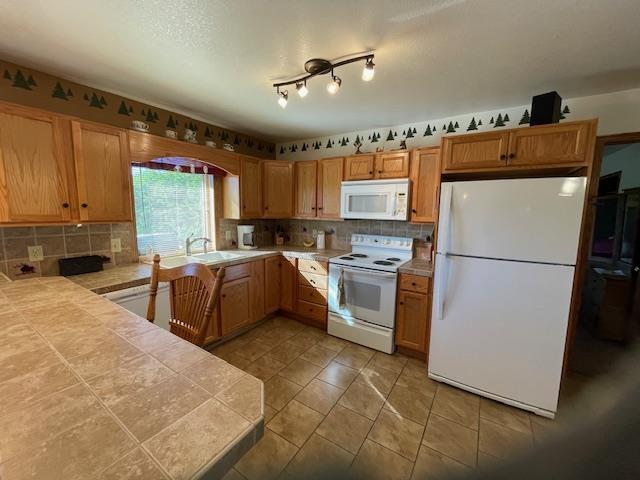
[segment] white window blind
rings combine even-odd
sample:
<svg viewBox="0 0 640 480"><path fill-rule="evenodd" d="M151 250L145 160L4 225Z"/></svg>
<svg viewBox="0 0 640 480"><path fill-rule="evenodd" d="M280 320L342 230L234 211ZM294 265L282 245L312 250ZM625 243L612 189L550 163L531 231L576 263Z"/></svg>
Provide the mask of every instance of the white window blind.
<svg viewBox="0 0 640 480"><path fill-rule="evenodd" d="M176 172L176 171L133 166L132 170L135 205L138 249L141 256L155 252L165 256L184 251L186 237L193 233L195 237L205 237L212 238L213 229L212 200L212 176L208 175Z"/></svg>

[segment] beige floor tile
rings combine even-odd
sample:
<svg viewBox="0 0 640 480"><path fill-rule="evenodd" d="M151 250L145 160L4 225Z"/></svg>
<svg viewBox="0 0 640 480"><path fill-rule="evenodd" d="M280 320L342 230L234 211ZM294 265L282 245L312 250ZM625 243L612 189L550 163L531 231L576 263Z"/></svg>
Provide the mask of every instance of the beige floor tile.
<svg viewBox="0 0 640 480"><path fill-rule="evenodd" d="M324 418L322 414L310 408L295 400L291 400L268 424L267 427L298 447L302 447L309 437Z"/></svg>
<svg viewBox="0 0 640 480"><path fill-rule="evenodd" d="M315 432L353 454L357 454L361 446L369 432L374 422L346 408L336 405L326 417Z"/></svg>
<svg viewBox="0 0 640 480"><path fill-rule="evenodd" d="M248 373L266 382L278 372L283 369L286 365L272 357L266 355L259 358L243 369Z"/></svg>
<svg viewBox="0 0 640 480"><path fill-rule="evenodd" d="M523 433L503 426L487 420L483 418L480 423L479 449L484 452L499 458L506 458L520 451L531 447L533 443L533 437L532 433Z"/></svg>
<svg viewBox="0 0 640 480"><path fill-rule="evenodd" d="M217 394L215 398L251 422L256 422L263 414L263 403L261 399L260 391L264 388L261 381L249 375L246 375L231 386Z"/></svg>
<svg viewBox="0 0 640 480"><path fill-rule="evenodd" d="M112 411L141 443L157 433L208 400L210 396L206 391L181 376L176 374L157 384L125 398L111 407Z"/></svg>
<svg viewBox="0 0 640 480"><path fill-rule="evenodd" d="M409 358L403 369L402 373L411 376L418 377L422 377L427 375L427 367L425 361L413 358Z"/></svg>
<svg viewBox="0 0 640 480"><path fill-rule="evenodd" d="M403 417L418 423L422 425L426 424L432 401L432 397L425 396L407 388L396 385L387 398L384 408L389 410Z"/></svg>
<svg viewBox="0 0 640 480"><path fill-rule="evenodd" d="M341 364L334 361L325 368L317 376L317 378L338 387L346 389L355 379L359 372L358 370Z"/></svg>
<svg viewBox="0 0 640 480"><path fill-rule="evenodd" d="M489 473L496 468L501 464L502 460L487 453L480 451L478 453L478 461L477 470L485 474Z"/></svg>
<svg viewBox="0 0 640 480"><path fill-rule="evenodd" d="M401 373L408 360L408 358L396 353L391 355L381 352L376 352L370 362L370 366L372 364L395 372L399 374Z"/></svg>
<svg viewBox="0 0 640 480"><path fill-rule="evenodd" d="M214 353L214 356L223 360L237 368L242 369L246 368L252 361L244 357L237 351L231 351L233 352L226 353L226 352L222 354Z"/></svg>
<svg viewBox="0 0 640 480"><path fill-rule="evenodd" d="M305 329L295 335L289 339L289 342L300 346L305 348L305 350L310 348L319 342L320 336L312 330Z"/></svg>
<svg viewBox="0 0 640 480"><path fill-rule="evenodd" d="M368 436L372 440L412 461L415 461L423 434L424 426L395 414L388 410L382 410L378 416Z"/></svg>
<svg viewBox="0 0 640 480"><path fill-rule="evenodd" d="M278 412L276 409L265 403L264 406L264 420L265 424L269 422Z"/></svg>
<svg viewBox="0 0 640 480"><path fill-rule="evenodd" d="M348 341L329 335L327 337L321 340L319 343L322 347L339 352L346 347L349 343Z"/></svg>
<svg viewBox="0 0 640 480"><path fill-rule="evenodd" d="M398 480L409 479L414 464L400 455L370 440L366 440L355 459L350 470L350 478L361 480Z"/></svg>
<svg viewBox="0 0 640 480"><path fill-rule="evenodd" d="M103 375L96 377L88 382L99 397L108 405L113 405L120 401L128 396L133 395L162 381L175 373L152 357L147 355L143 355Z"/></svg>
<svg viewBox="0 0 640 480"><path fill-rule="evenodd" d="M249 480L272 480L278 477L278 476L298 451L297 447L268 429L266 429L263 438L248 452L243 457L234 467L241 474Z"/></svg>
<svg viewBox="0 0 640 480"><path fill-rule="evenodd" d="M69 388L45 397L31 406L16 411L0 417L0 461L5 461L18 453L35 447L40 443L53 437L104 411L95 397L83 384L78 384Z"/></svg>
<svg viewBox="0 0 640 480"><path fill-rule="evenodd" d="M296 359L303 353L305 352L306 348L302 346L287 341L277 346L268 352L266 356L273 358L287 365L294 361Z"/></svg>
<svg viewBox="0 0 640 480"><path fill-rule="evenodd" d="M335 357L334 361L359 370L365 367L365 366L373 356L375 352L357 345L351 344L346 347Z"/></svg>
<svg viewBox="0 0 640 480"><path fill-rule="evenodd" d="M385 402L386 397L383 393L368 385L354 382L346 391L341 398L338 403L343 406L352 410L374 421Z"/></svg>
<svg viewBox="0 0 640 480"><path fill-rule="evenodd" d="M238 472L235 468L232 468L226 473L224 477L222 477L222 480L245 480L245 477Z"/></svg>
<svg viewBox="0 0 640 480"><path fill-rule="evenodd" d="M285 327L274 326L268 331L263 333L255 339L270 346L274 347L286 341L290 338L296 334L290 330L292 329Z"/></svg>
<svg viewBox="0 0 640 480"><path fill-rule="evenodd" d="M521 432L531 434L532 430L530 416L527 412L489 399L482 398L480 406L480 417Z"/></svg>
<svg viewBox="0 0 640 480"><path fill-rule="evenodd" d="M426 479L441 480L445 480L449 478L455 478L456 475L461 475L470 474L473 470L469 467L449 457L427 447L422 445L418 454L412 476L412 480L422 480Z"/></svg>
<svg viewBox="0 0 640 480"><path fill-rule="evenodd" d="M353 455L335 444L314 433L289 464L285 471L285 477L293 479L315 479L344 478L354 457Z"/></svg>
<svg viewBox="0 0 640 480"><path fill-rule="evenodd" d="M301 386L279 375L276 375L265 383L265 403L277 410L281 410L302 388Z"/></svg>
<svg viewBox="0 0 640 480"><path fill-rule="evenodd" d="M323 368L327 366L332 360L336 356L337 352L333 350L323 347L318 344L316 344L301 355L301 358L306 360Z"/></svg>
<svg viewBox="0 0 640 480"><path fill-rule="evenodd" d="M67 480L83 480L87 478L93 478L101 471L134 449L135 443L105 410L98 414L34 448L15 456L2 464L2 478L10 479L19 478L40 478L44 479L53 478L63 478ZM80 461L69 461L68 452L73 452L75 458Z"/></svg>
<svg viewBox="0 0 640 480"><path fill-rule="evenodd" d="M541 443L547 441L555 436L562 427L558 420L550 419L531 414L530 419L535 443Z"/></svg>
<svg viewBox="0 0 640 480"><path fill-rule="evenodd" d="M399 375L399 373L381 367L370 363L360 371L360 374L356 377L355 382L369 385L381 392L386 396L390 393Z"/></svg>
<svg viewBox="0 0 640 480"><path fill-rule="evenodd" d="M433 380L428 378L426 370L421 373L414 372L410 372L405 369L397 379L396 384L410 389L418 393L432 397L435 395L438 385L438 383Z"/></svg>
<svg viewBox="0 0 640 480"><path fill-rule="evenodd" d="M100 480L121 480L125 479L132 480L156 480L166 478L160 470L147 454L143 452L143 450L138 448L115 463L102 472L100 476Z"/></svg>
<svg viewBox="0 0 640 480"><path fill-rule="evenodd" d="M273 347L260 342L253 340L236 350L237 354L245 358L250 361L254 361L266 353Z"/></svg>
<svg viewBox="0 0 640 480"><path fill-rule="evenodd" d="M463 391L456 388L443 385L439 385L434 400L431 411L440 416L477 430L479 418L479 409L480 399L475 395Z"/></svg>
<svg viewBox="0 0 640 480"><path fill-rule="evenodd" d="M428 447L433 449L475 469L477 456L478 442L478 432L454 422L436 415L432 413L429 417L422 443Z"/></svg>
<svg viewBox="0 0 640 480"><path fill-rule="evenodd" d="M322 381L315 378L294 398L300 402L317 411L324 415L328 414L345 390Z"/></svg>
<svg viewBox="0 0 640 480"><path fill-rule="evenodd" d="M316 365L300 358L298 358L279 372L279 375L304 387L319 373L322 371L322 367Z"/></svg>
<svg viewBox="0 0 640 480"><path fill-rule="evenodd" d="M235 439L250 426L248 422L215 399L211 399L145 442L144 445L154 457L173 478L190 478L211 458L215 457L227 445Z"/></svg>
<svg viewBox="0 0 640 480"><path fill-rule="evenodd" d="M202 361L195 363L184 370L180 373L194 382L214 396L234 384L244 376L245 372L214 356L210 356Z"/></svg>

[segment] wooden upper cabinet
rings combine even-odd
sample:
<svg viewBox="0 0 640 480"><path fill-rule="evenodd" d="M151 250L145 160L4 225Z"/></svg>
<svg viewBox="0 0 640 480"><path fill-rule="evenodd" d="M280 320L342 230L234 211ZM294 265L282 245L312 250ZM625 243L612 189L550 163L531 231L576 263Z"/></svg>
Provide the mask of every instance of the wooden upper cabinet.
<svg viewBox="0 0 640 480"><path fill-rule="evenodd" d="M240 187L241 217L246 218L258 218L262 216L263 209L262 202L262 177L261 160L253 157L243 157L241 160Z"/></svg>
<svg viewBox="0 0 640 480"><path fill-rule="evenodd" d="M374 177L378 179L393 178L405 178L409 176L410 154L407 150L402 152L398 152L380 153L376 155L375 162L375 168Z"/></svg>
<svg viewBox="0 0 640 480"><path fill-rule="evenodd" d="M415 222L436 222L438 214L438 200L440 181L440 147L427 148L417 149L413 151L411 162L411 173L410 177L412 182L411 209L410 221Z"/></svg>
<svg viewBox="0 0 640 480"><path fill-rule="evenodd" d="M86 122L72 121L72 133L78 195L80 221L132 221L130 170L131 166L127 133L122 129Z"/></svg>
<svg viewBox="0 0 640 480"><path fill-rule="evenodd" d="M70 208L72 200L69 189L69 176L72 167L68 162L69 154L68 141L65 148L63 120L54 115L31 109L0 104L0 222L9 223L51 223L68 222L71 218Z"/></svg>
<svg viewBox="0 0 640 480"><path fill-rule="evenodd" d="M317 207L317 163L314 159L310 161L298 161L294 163L295 184L294 188L295 194L295 206L294 217L311 218L316 217Z"/></svg>
<svg viewBox="0 0 640 480"><path fill-rule="evenodd" d="M360 154L347 157L345 158L344 180L365 180L374 178L375 158L375 154Z"/></svg>
<svg viewBox="0 0 640 480"><path fill-rule="evenodd" d="M293 216L294 207L293 203L293 163L285 161L277 161L269 160L263 162L264 216L271 218L284 218Z"/></svg>
<svg viewBox="0 0 640 480"><path fill-rule="evenodd" d="M317 196L317 216L320 218L340 218L341 210L341 183L343 179L344 167L344 157L324 159L318 161L318 179L317 183L318 187Z"/></svg>
<svg viewBox="0 0 640 480"><path fill-rule="evenodd" d="M565 164L588 163L587 153L590 149L590 141L595 133L595 122L574 122L568 123L531 127L513 130L511 134L508 158L508 166L544 166Z"/></svg>
<svg viewBox="0 0 640 480"><path fill-rule="evenodd" d="M488 168L496 168L505 167L507 158L509 139L509 131L500 131L498 132L492 132L446 137L442 138L442 161L443 171L470 170Z"/></svg>

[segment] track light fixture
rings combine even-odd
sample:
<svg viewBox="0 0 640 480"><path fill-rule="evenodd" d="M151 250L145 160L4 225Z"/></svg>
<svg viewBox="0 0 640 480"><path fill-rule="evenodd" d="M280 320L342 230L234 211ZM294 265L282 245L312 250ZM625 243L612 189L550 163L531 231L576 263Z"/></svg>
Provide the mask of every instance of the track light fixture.
<svg viewBox="0 0 640 480"><path fill-rule="evenodd" d="M312 78L319 75L331 74L331 79L326 87L329 94L334 95L339 91L342 81L340 77L334 74L334 68L360 61L365 61L362 77L362 81L371 81L374 76L374 69L375 65L373 61L374 57L373 53L369 53L360 55L333 63L331 61L323 59L313 59L306 61L304 67L307 74L294 79L272 84L276 89L278 97L278 104L284 109L288 102L288 91L280 91L280 87L291 85L295 85L296 90L300 98L306 97L309 92L306 84L308 79Z"/></svg>
<svg viewBox="0 0 640 480"><path fill-rule="evenodd" d="M288 91L286 90L282 92L280 92L278 87L277 91L278 97L278 103L282 109L286 108L288 101Z"/></svg>
<svg viewBox="0 0 640 480"><path fill-rule="evenodd" d="M306 80L303 82L297 82L296 85L296 89L300 98L304 98L308 93L308 89L306 86Z"/></svg>

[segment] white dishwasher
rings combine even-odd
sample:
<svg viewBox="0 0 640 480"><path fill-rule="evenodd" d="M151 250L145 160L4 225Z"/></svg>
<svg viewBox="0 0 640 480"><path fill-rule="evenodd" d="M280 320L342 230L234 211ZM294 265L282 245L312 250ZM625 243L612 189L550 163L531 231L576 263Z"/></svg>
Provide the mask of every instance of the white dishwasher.
<svg viewBox="0 0 640 480"><path fill-rule="evenodd" d="M149 299L149 285L143 285L107 293L101 296L116 303L131 312L136 314L142 318L146 318ZM169 291L169 284L159 285L156 300L156 307L155 324L169 331L170 306Z"/></svg>

